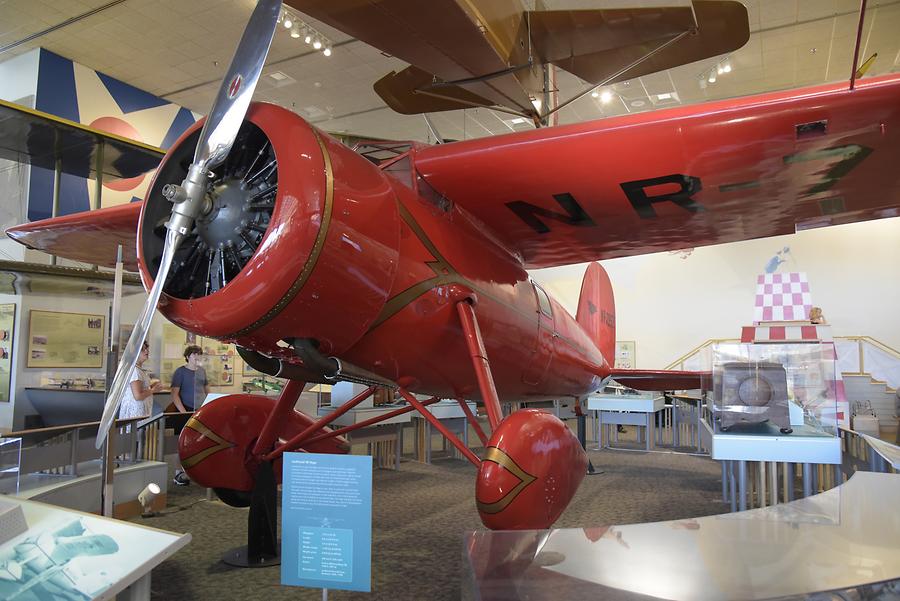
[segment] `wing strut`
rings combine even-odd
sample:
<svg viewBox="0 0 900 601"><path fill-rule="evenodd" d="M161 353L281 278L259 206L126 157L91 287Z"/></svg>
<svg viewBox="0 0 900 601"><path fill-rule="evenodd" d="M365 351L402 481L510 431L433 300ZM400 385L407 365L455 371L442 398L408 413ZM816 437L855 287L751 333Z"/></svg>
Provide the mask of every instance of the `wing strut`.
<svg viewBox="0 0 900 601"><path fill-rule="evenodd" d="M644 62L694 32L693 28L684 31L626 66L607 77L602 81L594 86L586 89L580 93L558 105L541 116L541 120L545 120L552 114L557 112L566 106L576 101L600 87L616 79L633 68Z"/></svg>
<svg viewBox="0 0 900 601"><path fill-rule="evenodd" d="M860 6L858 26L853 59L851 75L848 89L853 90L855 86L855 80L857 77L857 68L859 57L859 52L861 43L867 0L860 0Z"/></svg>
<svg viewBox="0 0 900 601"><path fill-rule="evenodd" d="M481 460L454 434L436 417L429 411L425 407L417 398L402 386L397 390L409 404L413 407L435 428L477 468L481 466Z"/></svg>
<svg viewBox="0 0 900 601"><path fill-rule="evenodd" d="M486 407L492 432L496 430L502 418L502 413L489 362L472 303L467 299L457 302L457 308L461 321L466 342L476 374L483 401Z"/></svg>

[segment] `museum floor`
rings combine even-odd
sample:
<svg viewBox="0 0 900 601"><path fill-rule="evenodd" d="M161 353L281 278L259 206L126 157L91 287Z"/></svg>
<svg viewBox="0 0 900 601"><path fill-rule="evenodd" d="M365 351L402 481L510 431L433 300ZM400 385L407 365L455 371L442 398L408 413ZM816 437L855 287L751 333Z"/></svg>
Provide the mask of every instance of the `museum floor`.
<svg viewBox="0 0 900 601"><path fill-rule="evenodd" d="M467 461L437 458L431 466L404 459L400 471L375 470L373 488L373 571L372 594L330 590L328 599L407 600L459 600L463 532L481 527L473 501L475 469ZM634 523L710 515L728 511L721 499L719 464L706 457L664 453L594 451L589 454L598 474L586 477L570 506L557 523L558 527ZM136 520L144 525L193 534L193 542L152 572L152 599L178 600L322 599L322 591L279 586L279 568L235 569L218 561L224 552L245 542L247 510L229 507L218 501L206 501L206 490L197 486L179 487L169 486L169 507L164 515Z"/></svg>

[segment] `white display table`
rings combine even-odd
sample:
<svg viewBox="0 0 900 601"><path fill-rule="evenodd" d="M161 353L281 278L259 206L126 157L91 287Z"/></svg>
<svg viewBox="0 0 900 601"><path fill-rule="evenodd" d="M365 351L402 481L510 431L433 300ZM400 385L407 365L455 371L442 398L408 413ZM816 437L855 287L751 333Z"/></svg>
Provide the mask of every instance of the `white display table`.
<svg viewBox="0 0 900 601"><path fill-rule="evenodd" d="M645 442L647 451L652 448L654 434L655 414L665 408L665 400L664 396L640 395L595 394L587 397L587 410L595 411L597 418L597 432L598 448L602 449L610 444L604 445L603 431L605 426L614 425L630 425L645 428Z"/></svg>

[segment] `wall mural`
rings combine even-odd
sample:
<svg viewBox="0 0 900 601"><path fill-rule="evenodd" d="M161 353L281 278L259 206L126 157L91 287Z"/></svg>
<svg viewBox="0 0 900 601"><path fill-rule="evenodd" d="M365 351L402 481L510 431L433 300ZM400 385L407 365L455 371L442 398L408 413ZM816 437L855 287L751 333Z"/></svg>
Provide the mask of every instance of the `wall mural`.
<svg viewBox="0 0 900 601"><path fill-rule="evenodd" d="M44 49L40 49L38 84L34 108L84 125L165 149L172 145L183 132L198 119L199 115L177 105ZM50 217L52 209L53 171L32 166L29 187L28 220L36 220ZM84 178L63 174L61 180L59 214L63 215L89 210L92 205L94 190L93 182ZM142 200L152 178L152 172L138 177L104 182L101 206L105 207Z"/></svg>

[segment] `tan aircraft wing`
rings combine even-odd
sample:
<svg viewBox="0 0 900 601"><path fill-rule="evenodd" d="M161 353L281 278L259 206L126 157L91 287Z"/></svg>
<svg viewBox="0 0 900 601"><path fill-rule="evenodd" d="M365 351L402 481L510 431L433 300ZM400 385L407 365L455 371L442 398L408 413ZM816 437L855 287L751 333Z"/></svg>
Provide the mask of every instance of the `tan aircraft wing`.
<svg viewBox="0 0 900 601"><path fill-rule="evenodd" d="M390 108L401 114L416 114L492 106L494 103L459 86L446 84L435 84L433 75L414 66L410 66L398 72L392 72L375 82L374 89Z"/></svg>
<svg viewBox="0 0 900 601"><path fill-rule="evenodd" d="M345 33L448 82L476 78L505 71L511 66L527 64L527 35L523 8L519 0L429 0L425 2L413 0L285 0L286 4ZM534 111L529 96L516 78L510 75L466 84L469 91L496 104L524 111ZM539 66L520 71L520 78L533 74L535 90L540 88Z"/></svg>
<svg viewBox="0 0 900 601"><path fill-rule="evenodd" d="M533 12L529 14L533 44L544 61L555 65L589 82L601 83L615 73L645 56L679 34L694 27L693 19L696 15L697 30L610 81L612 83L664 70L737 50L749 40L749 24L745 7L736 2L713 0L695 0L692 7L614 10L564 11Z"/></svg>
<svg viewBox="0 0 900 601"><path fill-rule="evenodd" d="M696 0L690 6L566 11L526 11L519 0L286 0L286 4L370 45L409 63L416 69L390 74L378 82L376 90L390 107L407 114L489 105L503 106L528 115L536 115L531 101L543 91L542 65L550 62L588 81L598 83L682 33L698 29L615 80L630 78L736 50L746 42L750 34L745 6L733 0ZM451 85L434 86L434 79Z"/></svg>

